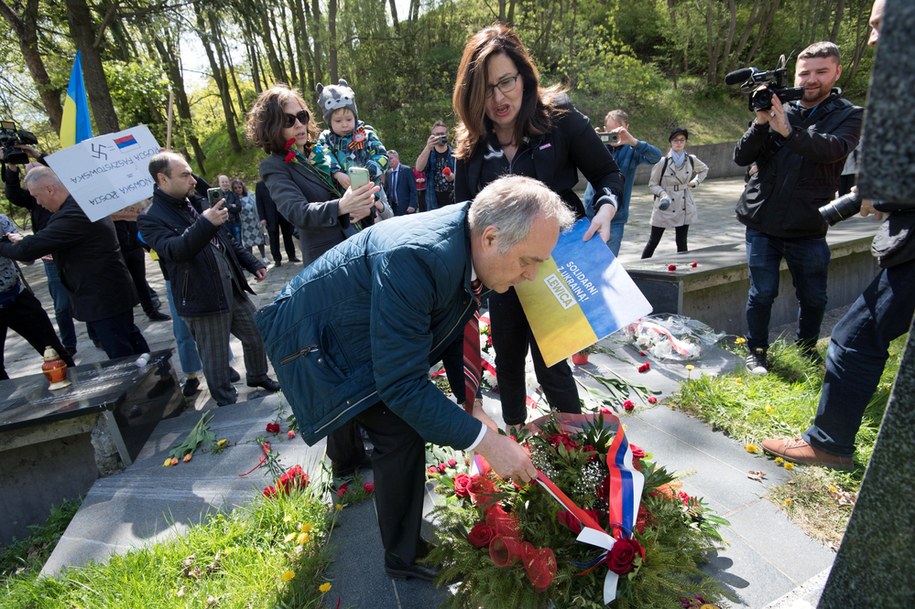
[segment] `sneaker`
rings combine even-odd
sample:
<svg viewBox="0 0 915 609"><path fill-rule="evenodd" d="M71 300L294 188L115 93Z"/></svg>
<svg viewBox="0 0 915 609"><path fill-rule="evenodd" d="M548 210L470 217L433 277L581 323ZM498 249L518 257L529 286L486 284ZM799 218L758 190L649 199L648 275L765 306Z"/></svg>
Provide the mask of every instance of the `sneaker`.
<svg viewBox="0 0 915 609"><path fill-rule="evenodd" d="M191 397L196 394L199 390L200 384L200 380L195 377L188 377L185 382L182 388L182 394L186 397Z"/></svg>
<svg viewBox="0 0 915 609"><path fill-rule="evenodd" d="M791 462L804 465L817 465L834 469L850 471L855 468L852 458L845 456L834 455L811 445L801 438L785 438L781 439L765 439L761 445L765 452Z"/></svg>
<svg viewBox="0 0 915 609"><path fill-rule="evenodd" d="M768 367L766 359L766 350L762 348L756 348L747 355L746 360L746 366L748 373L756 375L766 375L768 371Z"/></svg>

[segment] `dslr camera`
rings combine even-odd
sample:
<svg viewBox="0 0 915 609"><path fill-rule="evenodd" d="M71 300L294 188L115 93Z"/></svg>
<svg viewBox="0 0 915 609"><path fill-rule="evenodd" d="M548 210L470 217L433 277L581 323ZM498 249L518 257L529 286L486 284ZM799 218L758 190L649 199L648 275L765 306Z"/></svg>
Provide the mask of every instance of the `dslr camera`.
<svg viewBox="0 0 915 609"><path fill-rule="evenodd" d="M598 135L602 143L606 145L614 146L619 143L619 134L616 132L597 132Z"/></svg>
<svg viewBox="0 0 915 609"><path fill-rule="evenodd" d="M802 99L804 89L800 87L784 87L786 76L786 57L781 54L778 66L772 70L762 71L755 67L744 68L728 73L725 78L726 85L740 84L740 89L750 95L748 103L749 111L766 110L771 108L773 94L783 103ZM759 85L765 85L765 88L759 89Z"/></svg>
<svg viewBox="0 0 915 609"><path fill-rule="evenodd" d="M862 204L861 199L857 192L851 192L829 202L818 209L819 212L828 225L832 226L851 217L860 211Z"/></svg>
<svg viewBox="0 0 915 609"><path fill-rule="evenodd" d="M29 163L28 154L15 146L19 145L38 146L38 141L35 135L28 131L16 128L16 123L13 121L4 120L0 122L0 149L2 149L4 154L4 160L6 163L23 165Z"/></svg>

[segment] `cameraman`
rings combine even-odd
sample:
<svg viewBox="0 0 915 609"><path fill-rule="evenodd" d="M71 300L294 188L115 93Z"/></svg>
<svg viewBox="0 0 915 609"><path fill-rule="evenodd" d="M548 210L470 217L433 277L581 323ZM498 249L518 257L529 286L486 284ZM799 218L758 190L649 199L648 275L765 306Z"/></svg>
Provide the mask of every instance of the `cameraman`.
<svg viewBox="0 0 915 609"><path fill-rule="evenodd" d="M746 254L749 268L750 286L746 309L748 358L747 369L754 374L766 374L769 324L772 303L778 294L780 263L784 257L792 277L799 304L797 343L811 357L816 358L815 346L827 303L827 271L831 253L825 239L827 226L817 209L834 197L845 158L858 144L863 111L842 98L834 86L842 73L838 47L830 42L817 42L801 51L796 64L795 85L803 89L802 99L796 103L783 104L776 94L772 96L770 109L757 110L755 119L735 147L734 160L740 167L757 163L758 172L750 178L736 208L737 219L746 226Z"/></svg>
<svg viewBox="0 0 915 609"><path fill-rule="evenodd" d="M442 207L455 202L454 193L454 181L455 161L452 148L448 142L448 127L443 121L439 120L433 126L424 148L420 153L415 164L415 170L424 173L426 180L426 209L430 210Z"/></svg>
<svg viewBox="0 0 915 609"><path fill-rule="evenodd" d="M878 230L871 248L883 269L852 305L833 330L827 354L823 387L814 422L800 438L767 439L762 442L763 449L773 455L795 463L817 465L840 469L853 469L854 442L866 408L877 387L887 359L889 343L909 330L915 310L915 200L893 203L891 213L885 214L878 211L890 205L864 199L860 215L875 214L878 219L888 215ZM869 20L872 30L868 43L873 46L878 42L886 0L875 0Z"/></svg>
<svg viewBox="0 0 915 609"><path fill-rule="evenodd" d="M70 300L60 281L57 267L52 257L49 255L42 257L49 292L53 303L55 316L62 344L72 357L77 351L77 339ZM33 233L44 229L53 213L40 206L29 192L21 186L20 170L18 165L6 163L4 151L0 148L0 175L4 184L4 194L12 204L28 210L30 214ZM29 145L16 146L34 160L26 164L26 170L45 164L43 155Z"/></svg>

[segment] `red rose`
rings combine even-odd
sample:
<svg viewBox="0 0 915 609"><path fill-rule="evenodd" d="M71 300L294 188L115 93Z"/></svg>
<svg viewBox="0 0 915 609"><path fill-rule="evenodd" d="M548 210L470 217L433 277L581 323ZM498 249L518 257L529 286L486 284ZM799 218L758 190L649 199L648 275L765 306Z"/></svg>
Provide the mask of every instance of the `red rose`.
<svg viewBox="0 0 915 609"><path fill-rule="evenodd" d="M348 484L342 484L337 490L337 498L341 498L345 495L348 490Z"/></svg>
<svg viewBox="0 0 915 609"><path fill-rule="evenodd" d="M456 460L453 458L452 458L448 460L447 465L452 468L456 466Z"/></svg>
<svg viewBox="0 0 915 609"><path fill-rule="evenodd" d="M657 398L653 396L649 396L646 401L650 404L654 404L658 402Z"/></svg>
<svg viewBox="0 0 915 609"><path fill-rule="evenodd" d="M674 264L669 264L667 268L668 271L675 271L677 270L677 266Z"/></svg>
<svg viewBox="0 0 915 609"><path fill-rule="evenodd" d="M640 447L634 444L629 443L630 449L635 459L642 459L646 456L644 450Z"/></svg>
<svg viewBox="0 0 915 609"><path fill-rule="evenodd" d="M495 485L488 477L481 475L476 475L471 478L471 483L468 490L471 498L475 505L479 505L488 502L495 491Z"/></svg>
<svg viewBox="0 0 915 609"><path fill-rule="evenodd" d="M584 452L596 452L597 448L592 445L588 444L584 446L583 445L582 450Z"/></svg>
<svg viewBox="0 0 915 609"><path fill-rule="evenodd" d="M644 560L645 554L645 549L634 539L625 539L619 539L615 542L606 559L607 566L609 570L620 575L624 575L630 572L634 569L634 562L639 557Z"/></svg>
<svg viewBox="0 0 915 609"><path fill-rule="evenodd" d="M265 454L271 451L271 443L266 441L261 444L261 446L262 450Z"/></svg>
<svg viewBox="0 0 915 609"><path fill-rule="evenodd" d="M426 470L428 474L436 474L439 472L438 471L437 467L433 466L429 466Z"/></svg>
<svg viewBox="0 0 915 609"><path fill-rule="evenodd" d="M599 411L601 414L608 415L612 415L613 413L614 412L610 409L605 407L601 407Z"/></svg>
<svg viewBox="0 0 915 609"><path fill-rule="evenodd" d="M690 265L692 268L696 268L698 266L698 262L696 261L692 261Z"/></svg>
<svg viewBox="0 0 915 609"><path fill-rule="evenodd" d="M496 534L495 529L492 527L482 522L477 522L470 531L467 537L469 543L479 549L488 546Z"/></svg>
<svg viewBox="0 0 915 609"><path fill-rule="evenodd" d="M438 466L438 469L439 473L445 473L446 469L447 469L444 463L440 463Z"/></svg>
<svg viewBox="0 0 915 609"><path fill-rule="evenodd" d="M280 425L277 423L268 423L266 426L266 432L269 433L273 433L275 434L280 432Z"/></svg>
<svg viewBox="0 0 915 609"><path fill-rule="evenodd" d="M371 482L367 482L363 484L363 489L365 493L370 494L374 492L375 488L375 484Z"/></svg>
<svg viewBox="0 0 915 609"><path fill-rule="evenodd" d="M296 434L295 431L290 429L290 430L287 431L287 438L291 440L295 438Z"/></svg>
<svg viewBox="0 0 915 609"><path fill-rule="evenodd" d="M565 446L567 450L573 450L578 448L580 446L570 437L564 433L553 434L548 437L548 442L555 447L561 444Z"/></svg>
<svg viewBox="0 0 915 609"><path fill-rule="evenodd" d="M646 361L638 367L638 372L640 373L644 373L650 370L650 363Z"/></svg>
<svg viewBox="0 0 915 609"><path fill-rule="evenodd" d="M635 407L634 403L630 400L625 400L623 404L624 409L627 411L631 411L635 409Z"/></svg>
<svg viewBox="0 0 915 609"><path fill-rule="evenodd" d="M460 473L454 479L454 485L455 495L462 498L470 497L470 493L472 484L472 479L468 474Z"/></svg>
<svg viewBox="0 0 915 609"><path fill-rule="evenodd" d="M643 357L645 357L647 354L643 351L639 351L639 355Z"/></svg>

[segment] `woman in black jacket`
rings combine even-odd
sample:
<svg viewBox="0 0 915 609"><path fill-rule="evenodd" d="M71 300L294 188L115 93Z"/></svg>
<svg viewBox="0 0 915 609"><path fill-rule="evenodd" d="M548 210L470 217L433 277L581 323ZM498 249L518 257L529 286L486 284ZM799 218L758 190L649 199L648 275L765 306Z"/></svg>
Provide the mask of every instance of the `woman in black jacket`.
<svg viewBox="0 0 915 609"><path fill-rule="evenodd" d="M589 239L597 232L606 243L623 182L618 166L585 117L574 108L559 87L541 88L538 71L525 47L513 30L501 25L495 25L482 30L470 38L464 49L453 97L454 110L461 121L457 129L455 201L471 200L482 188L502 175L514 174L537 178L562 197L578 218L585 217L584 206L572 189L577 185L579 168L596 190L595 215L584 239ZM489 298L491 325L503 417L509 427L525 423L525 357L530 346L536 375L552 408L564 412L580 413L577 389L568 364L563 361L551 367L546 367L514 288L503 294L492 293Z"/></svg>
<svg viewBox="0 0 915 609"><path fill-rule="evenodd" d="M247 121L247 135L253 144L261 148L269 155L260 165L260 174L279 212L297 228L305 266L342 241L356 233L354 223L368 216L375 204L374 193L379 189L370 183L354 191L348 188L342 195L331 175L329 162L321 147L315 145L319 133L307 105L298 92L283 85L276 85L260 95L249 113ZM328 435L327 450L336 477L347 477L365 462L365 453L361 437L355 422L351 421Z"/></svg>

